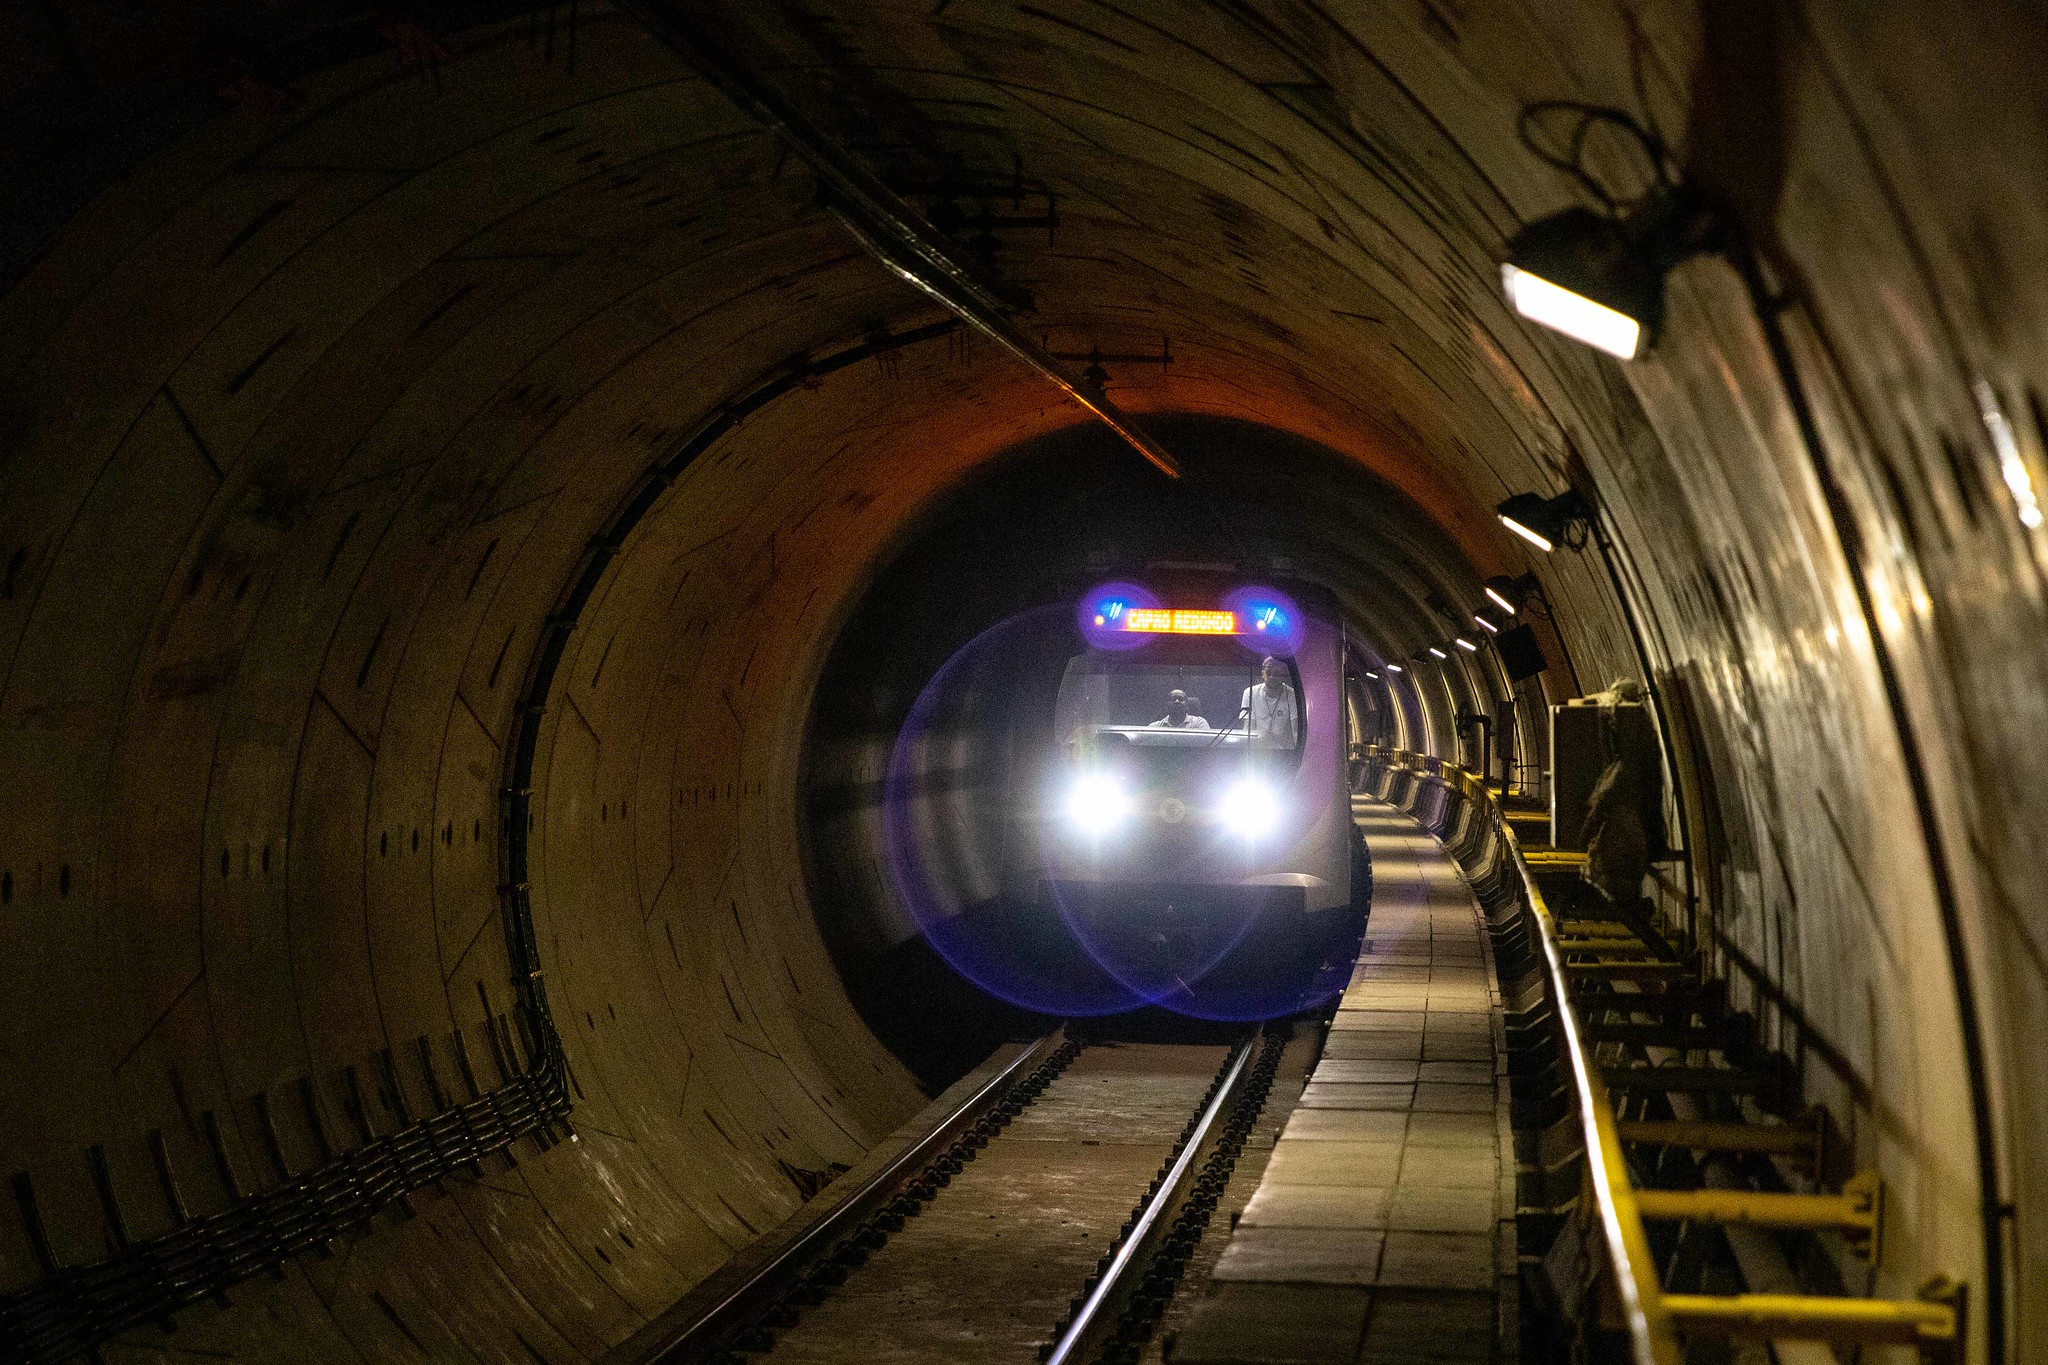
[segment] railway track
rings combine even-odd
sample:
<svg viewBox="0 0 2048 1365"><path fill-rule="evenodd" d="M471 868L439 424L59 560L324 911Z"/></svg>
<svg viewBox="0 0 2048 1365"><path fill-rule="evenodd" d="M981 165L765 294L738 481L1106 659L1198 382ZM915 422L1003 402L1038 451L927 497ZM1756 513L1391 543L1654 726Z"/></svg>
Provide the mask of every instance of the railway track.
<svg viewBox="0 0 2048 1365"><path fill-rule="evenodd" d="M844 1177L830 1207L749 1263L714 1277L613 1358L622 1362L804 1365L845 1361L1047 1362L1052 1365L1139 1362L1219 1207L1281 1070L1306 1072L1309 1029L1282 1025L1223 1044L1088 1041L1057 1032L979 1072L894 1156Z"/></svg>

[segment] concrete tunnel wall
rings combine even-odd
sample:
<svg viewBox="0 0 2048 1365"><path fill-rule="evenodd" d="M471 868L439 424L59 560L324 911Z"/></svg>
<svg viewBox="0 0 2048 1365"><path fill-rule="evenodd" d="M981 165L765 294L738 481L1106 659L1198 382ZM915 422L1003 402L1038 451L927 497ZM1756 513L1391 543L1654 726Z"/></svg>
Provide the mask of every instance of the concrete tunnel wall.
<svg viewBox="0 0 2048 1365"><path fill-rule="evenodd" d="M1531 560L1485 514L1507 492L1581 486L1603 505L1675 738L1718 955L1892 1195L1880 1291L1902 1295L1937 1270L1982 1286L2001 1260L2004 1349L2040 1357L2048 1122L2030 1058L2048 1012L2033 814L2044 804L2042 531L2017 515L2044 479L2044 97L2026 65L2043 25L2015 5L1929 15L1914 5L1527 10L1501 3L1333 17L1308 7L994 8L841 7L806 28L764 9L743 44L831 131L872 155L1026 171L1063 191L1057 244L1015 234L1001 256L1059 345L1139 347L1170 331L1175 365L1114 374L1124 407L1255 421L1323 444L1377 474L1438 523L1475 575L1536 570L1582 683L1641 671L1621 609L1592 555ZM99 1146L135 1236L167 1226L144 1136L159 1130L197 1212L230 1202L202 1135L210 1112L244 1190L278 1180L257 1101L311 1082L343 1143L346 1067L430 1106L417 1038L449 1076L512 990L499 913L497 797L519 684L582 553L651 461L791 363L937 318L842 235L774 145L623 17L586 21L575 73L525 45L525 21L450 32L439 88L384 55L309 71L294 109L225 111L159 146L80 208L0 302L0 770L9 793L0 827L0 1129L65 1265L104 1257L109 1234L84 1153ZM580 1137L384 1220L333 1261L303 1261L120 1352L593 1359L915 1108L919 1093L850 1007L816 929L798 855L800 746L813 688L841 621L932 500L987 459L1074 418L989 348L938 339L782 396L700 458L636 528L582 614L548 703L530 840L535 931L574 1079ZM1824 442L1804 449L1740 284L1717 260L1682 268L1658 350L1625 370L1507 316L1491 264L1513 226L1570 202L1571 185L1515 144L1517 110L1555 96L1650 110L1697 172L1734 200L1793 296L1785 320ZM286 1169L304 1170L318 1144L295 1107L266 1101ZM40 1278L26 1229L0 1213L0 1284ZM1389 658L1429 643L1421 615L1373 625Z"/></svg>

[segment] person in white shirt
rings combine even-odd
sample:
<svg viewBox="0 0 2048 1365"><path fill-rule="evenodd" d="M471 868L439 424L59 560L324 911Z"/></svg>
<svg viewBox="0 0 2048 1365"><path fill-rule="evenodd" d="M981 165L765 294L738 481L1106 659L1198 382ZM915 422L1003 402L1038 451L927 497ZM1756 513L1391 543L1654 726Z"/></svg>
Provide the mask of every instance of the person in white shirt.
<svg viewBox="0 0 2048 1365"><path fill-rule="evenodd" d="M1266 747L1293 748L1298 744L1298 713L1294 690L1287 684L1285 667L1272 655L1262 660L1262 681L1243 691L1241 712L1253 744Z"/></svg>
<svg viewBox="0 0 2048 1365"><path fill-rule="evenodd" d="M1182 690L1176 689L1170 692L1167 701L1167 715L1150 723L1148 728L1175 728L1206 731L1211 728L1207 721L1199 715L1191 713L1189 696Z"/></svg>

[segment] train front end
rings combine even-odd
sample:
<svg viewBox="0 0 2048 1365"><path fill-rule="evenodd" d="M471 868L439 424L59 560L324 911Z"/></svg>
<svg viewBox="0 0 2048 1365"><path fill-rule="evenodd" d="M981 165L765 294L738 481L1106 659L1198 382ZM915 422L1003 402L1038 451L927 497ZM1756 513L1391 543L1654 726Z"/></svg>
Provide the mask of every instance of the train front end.
<svg viewBox="0 0 2048 1365"><path fill-rule="evenodd" d="M1108 584L1091 591L1079 604L1081 647L1069 660L1058 692L1050 762L1033 808L1040 895L1049 893L1080 914L1195 916L1250 911L1312 913L1351 906L1354 839L1345 780L1340 631L1331 618L1302 610L1294 593L1259 587L1157 591L1135 584Z"/></svg>

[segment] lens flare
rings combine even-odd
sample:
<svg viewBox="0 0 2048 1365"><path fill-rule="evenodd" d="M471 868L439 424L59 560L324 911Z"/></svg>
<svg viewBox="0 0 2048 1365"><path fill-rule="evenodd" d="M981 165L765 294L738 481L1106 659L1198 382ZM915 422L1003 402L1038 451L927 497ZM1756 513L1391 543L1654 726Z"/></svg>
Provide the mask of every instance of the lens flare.
<svg viewBox="0 0 2048 1365"><path fill-rule="evenodd" d="M1097 838L1115 831L1130 814L1130 800L1121 783L1108 774L1092 773L1080 776L1067 791L1064 809L1068 822L1078 833Z"/></svg>
<svg viewBox="0 0 2048 1365"><path fill-rule="evenodd" d="M1256 839L1270 833L1277 824L1281 813L1279 799L1270 786L1256 779L1242 779L1226 790L1218 807L1218 816L1224 827L1233 834L1246 839Z"/></svg>

